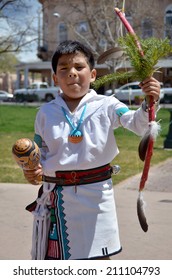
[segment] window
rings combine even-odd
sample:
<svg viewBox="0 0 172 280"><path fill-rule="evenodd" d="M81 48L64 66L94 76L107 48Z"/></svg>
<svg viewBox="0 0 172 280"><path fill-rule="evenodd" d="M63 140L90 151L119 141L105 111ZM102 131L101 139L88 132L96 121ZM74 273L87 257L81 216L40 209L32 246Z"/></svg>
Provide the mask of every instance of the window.
<svg viewBox="0 0 172 280"><path fill-rule="evenodd" d="M59 31L59 43L60 43L68 39L67 25L64 23L60 23L58 27Z"/></svg>
<svg viewBox="0 0 172 280"><path fill-rule="evenodd" d="M165 37L169 38L172 44L172 5L171 5L166 9L165 16Z"/></svg>
<svg viewBox="0 0 172 280"><path fill-rule="evenodd" d="M123 90L131 90L129 89L135 90L139 89L140 91L140 89L139 85L128 85L124 87Z"/></svg>
<svg viewBox="0 0 172 280"><path fill-rule="evenodd" d="M107 44L107 41L105 39L101 38L99 41L99 46L102 48L106 48Z"/></svg>
<svg viewBox="0 0 172 280"><path fill-rule="evenodd" d="M37 89L37 84L33 84L28 87L30 89Z"/></svg>
<svg viewBox="0 0 172 280"><path fill-rule="evenodd" d="M40 88L47 88L47 85L45 84L40 84Z"/></svg>
<svg viewBox="0 0 172 280"><path fill-rule="evenodd" d="M133 85L128 88L130 88L134 90L135 90L139 89L140 91L140 89L139 85Z"/></svg>
<svg viewBox="0 0 172 280"><path fill-rule="evenodd" d="M144 39L149 38L153 36L152 23L151 19L147 18L143 20L142 25L142 38Z"/></svg>
<svg viewBox="0 0 172 280"><path fill-rule="evenodd" d="M86 33L88 32L88 23L86 21L82 21L78 23L76 27L78 33L83 33L81 34Z"/></svg>

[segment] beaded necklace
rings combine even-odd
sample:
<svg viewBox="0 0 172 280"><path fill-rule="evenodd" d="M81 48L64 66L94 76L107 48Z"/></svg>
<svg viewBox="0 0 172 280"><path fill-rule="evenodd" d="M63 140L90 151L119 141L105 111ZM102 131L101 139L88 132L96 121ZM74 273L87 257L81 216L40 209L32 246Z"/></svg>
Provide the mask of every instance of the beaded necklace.
<svg viewBox="0 0 172 280"><path fill-rule="evenodd" d="M86 103L84 106L84 108L81 115L78 123L77 126L75 126L70 118L67 114L66 110L62 107L62 111L63 111L65 117L72 129L68 137L68 139L71 143L75 143L76 144L82 141L83 137L83 133L79 129L80 126L83 122L86 109L87 105Z"/></svg>

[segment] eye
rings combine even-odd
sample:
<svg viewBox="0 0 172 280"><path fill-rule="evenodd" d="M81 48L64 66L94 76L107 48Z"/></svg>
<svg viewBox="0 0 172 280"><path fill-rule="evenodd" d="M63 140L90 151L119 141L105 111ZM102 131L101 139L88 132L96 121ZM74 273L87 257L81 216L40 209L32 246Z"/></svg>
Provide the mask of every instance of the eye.
<svg viewBox="0 0 172 280"><path fill-rule="evenodd" d="M63 67L59 70L63 71L67 69L67 67Z"/></svg>
<svg viewBox="0 0 172 280"><path fill-rule="evenodd" d="M85 67L82 65L80 65L75 68L80 71L81 70Z"/></svg>

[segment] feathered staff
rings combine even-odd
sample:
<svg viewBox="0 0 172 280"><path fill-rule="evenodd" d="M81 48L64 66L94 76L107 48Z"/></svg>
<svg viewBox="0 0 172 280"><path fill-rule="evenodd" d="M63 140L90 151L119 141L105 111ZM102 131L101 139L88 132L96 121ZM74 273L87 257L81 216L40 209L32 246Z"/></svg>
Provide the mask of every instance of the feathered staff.
<svg viewBox="0 0 172 280"><path fill-rule="evenodd" d="M144 189L145 183L148 177L148 173L150 166L150 162L152 155L153 152L153 148L154 138L152 134L152 129L154 132L155 128L154 126L155 124L155 120L154 103L153 96L149 96L148 101L147 99L148 105L149 126L149 129L146 134L141 141L141 142L139 146L139 152L140 158L144 161L145 161L144 167L141 179L139 189L139 194L137 202L137 212L140 224L142 228L145 233L148 229L148 226L145 215L144 208L144 202L141 193ZM120 19L129 33L131 35L132 35L135 42L137 48L141 57L144 58L144 53L141 46L139 41L133 29L129 23L126 19L123 13L117 8L115 8L115 10Z"/></svg>
<svg viewBox="0 0 172 280"><path fill-rule="evenodd" d="M161 40L154 38L149 38L145 40L138 40L138 38L132 27L129 23L125 17L124 13L117 8L115 8L115 11L124 25L128 32L126 36L121 37L119 41L123 47L130 59L133 70L123 73L119 73L119 72L106 75L96 80L93 85L95 88L99 88L101 86L106 83L110 83L118 80L126 80L129 78L136 79L141 81L150 76L157 70L154 67L160 58L165 56L172 52L172 49L169 43L168 39ZM140 224L144 232L148 231L148 226L145 215L144 207L144 203L142 193L146 183L150 166L150 163L153 151L153 146L160 127L155 121L154 103L153 96L147 97L148 110L149 126L148 130L145 135L142 139L139 146L139 156L142 161L144 161L144 166L140 182L139 190L139 194L137 202L137 212Z"/></svg>
<svg viewBox="0 0 172 280"><path fill-rule="evenodd" d="M147 181L151 158L153 153L153 149L154 141L158 133L159 127L155 121L154 100L152 95L147 98L148 108L149 128L145 135L142 139L139 146L139 154L141 161L145 161L143 170L140 182L139 191L139 195L137 201L137 212L139 220L141 227L145 233L148 229L148 226L145 215L144 208L144 201L142 196L142 192L145 186L146 181ZM129 23L126 19L123 13L117 8L115 8L115 11L126 28L130 35L132 35L136 45L136 47L141 57L144 61L144 53L141 46L139 41L133 29ZM152 71L153 73L153 68Z"/></svg>
<svg viewBox="0 0 172 280"><path fill-rule="evenodd" d="M139 146L139 155L141 159L145 162L140 182L139 191L139 195L137 201L137 212L139 220L141 227L145 233L148 229L148 226L145 215L144 208L144 202L142 194L146 181L147 181L151 158L153 153L153 148L155 137L157 136L159 128L155 121L154 100L152 95L147 98L148 108L149 128L145 135L142 139ZM129 23L126 19L123 13L117 8L115 8L115 11L126 28L130 35L132 35L135 42L136 47L142 59L143 58L144 60L144 53L141 46L139 41L133 29Z"/></svg>

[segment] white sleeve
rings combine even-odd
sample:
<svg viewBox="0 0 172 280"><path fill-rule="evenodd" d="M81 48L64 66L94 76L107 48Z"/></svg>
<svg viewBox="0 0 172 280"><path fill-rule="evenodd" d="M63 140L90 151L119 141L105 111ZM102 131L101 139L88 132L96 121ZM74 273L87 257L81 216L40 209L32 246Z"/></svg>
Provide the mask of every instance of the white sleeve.
<svg viewBox="0 0 172 280"><path fill-rule="evenodd" d="M41 161L46 159L46 155L48 151L48 148L44 140L43 134L44 135L43 129L44 125L44 119L42 113L39 111L37 114L35 122L35 131L34 140L37 144L40 149L41 155Z"/></svg>
<svg viewBox="0 0 172 280"><path fill-rule="evenodd" d="M112 116L111 114L114 129L119 128L117 127L122 126L127 129L131 131L140 136L143 136L148 128L148 113L143 110L141 106L138 110L130 110L125 104L121 102L117 99L113 97L114 98L110 100L110 102L112 106L110 106L112 111L111 110Z"/></svg>
<svg viewBox="0 0 172 280"><path fill-rule="evenodd" d="M148 113L143 111L142 107L141 109L140 107L139 109L135 111L136 110L130 110L123 114L120 118L120 122L123 127L131 131L140 136L143 136L148 128Z"/></svg>

